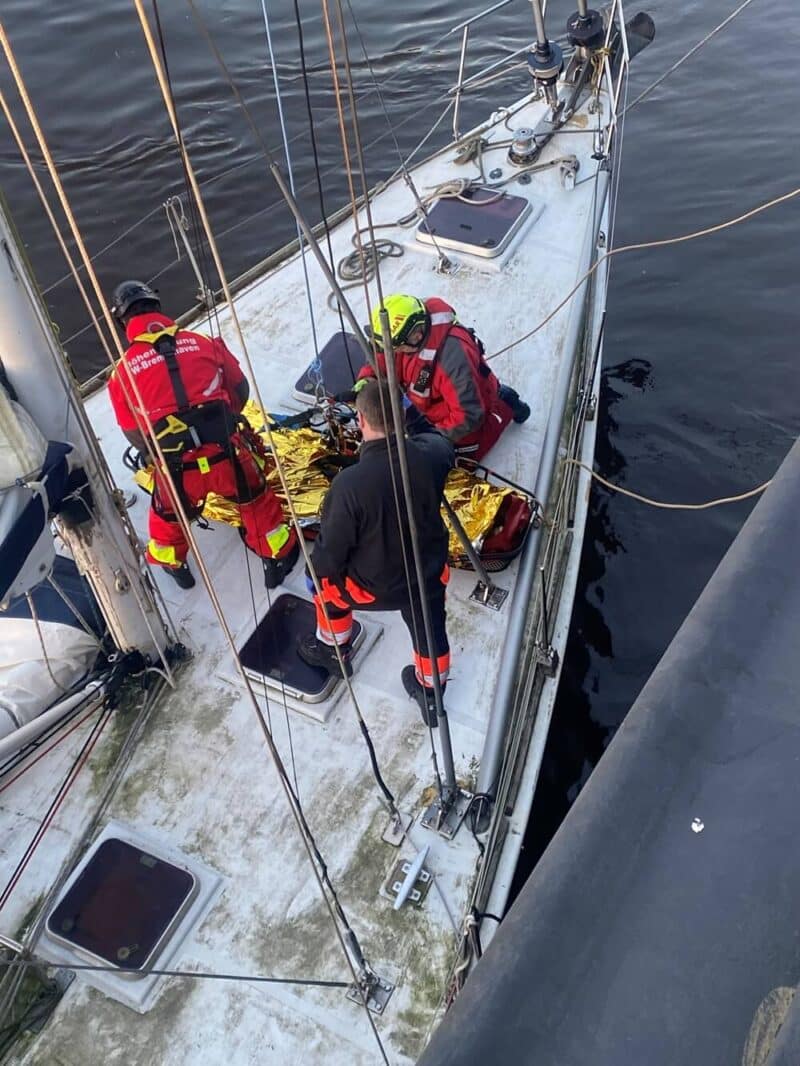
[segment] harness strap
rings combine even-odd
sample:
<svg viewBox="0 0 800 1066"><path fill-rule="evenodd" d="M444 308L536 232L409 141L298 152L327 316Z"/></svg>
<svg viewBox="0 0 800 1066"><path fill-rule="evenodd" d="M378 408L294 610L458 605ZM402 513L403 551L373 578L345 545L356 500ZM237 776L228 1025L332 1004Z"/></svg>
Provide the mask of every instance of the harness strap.
<svg viewBox="0 0 800 1066"><path fill-rule="evenodd" d="M192 460L182 460L180 464L182 470L199 470L203 473L207 473L209 468L231 458L231 457L225 450L214 455L208 456L202 456Z"/></svg>
<svg viewBox="0 0 800 1066"><path fill-rule="evenodd" d="M430 315L432 326L449 326L437 347L425 347L417 355L421 365L409 391L421 398L427 398L430 394L435 365L439 352L449 336L454 334L463 341L474 344L479 353L478 372L483 377L488 377L492 372L483 358L485 347L472 328L461 326L453 312L436 312Z"/></svg>
<svg viewBox="0 0 800 1066"><path fill-rule="evenodd" d="M190 406L185 386L181 375L177 357L177 348L175 336L166 331L153 340L153 348L164 358L177 406L178 414L188 410Z"/></svg>

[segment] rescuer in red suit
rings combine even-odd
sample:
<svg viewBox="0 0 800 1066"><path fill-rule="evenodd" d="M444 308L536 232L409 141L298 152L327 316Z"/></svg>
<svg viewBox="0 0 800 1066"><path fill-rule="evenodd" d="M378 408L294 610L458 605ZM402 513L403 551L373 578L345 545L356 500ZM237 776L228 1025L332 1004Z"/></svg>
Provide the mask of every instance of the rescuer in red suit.
<svg viewBox="0 0 800 1066"><path fill-rule="evenodd" d="M417 409L454 444L457 455L479 460L490 450L510 422L524 423L530 415L530 408L511 387L500 383L483 357L483 346L472 331L459 324L453 308L442 299L435 297L423 301L414 296L396 294L385 297L382 306L387 311L399 385ZM385 374L380 311L379 305L373 310L368 331L378 350L378 363ZM374 370L367 365L359 374L359 380L374 376Z"/></svg>
<svg viewBox="0 0 800 1066"><path fill-rule="evenodd" d="M200 516L209 492L238 503L245 545L263 559L267 589L278 587L297 561L299 550L295 531L287 525L280 502L266 483L259 454L237 418L249 396L249 385L237 361L222 340L180 328L162 312L158 294L141 281L125 281L115 289L112 312L131 343L109 381L109 395L118 424L129 441L144 455L148 450L147 439L138 425L145 418L157 439L189 519ZM162 566L183 589L196 583L186 561L189 546L180 525L168 482L157 460L149 520L148 563Z"/></svg>

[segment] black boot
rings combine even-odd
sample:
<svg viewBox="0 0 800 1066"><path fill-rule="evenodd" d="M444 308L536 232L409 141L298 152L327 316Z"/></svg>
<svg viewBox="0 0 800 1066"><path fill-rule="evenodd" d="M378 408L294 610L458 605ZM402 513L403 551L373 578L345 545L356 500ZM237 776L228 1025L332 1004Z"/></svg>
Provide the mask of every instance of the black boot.
<svg viewBox="0 0 800 1066"><path fill-rule="evenodd" d="M185 589L193 588L196 584L195 579L187 563L184 563L176 567L170 567L164 566L163 569L173 578L180 588Z"/></svg>
<svg viewBox="0 0 800 1066"><path fill-rule="evenodd" d="M272 558L264 559L264 573L265 585L268 590L276 589L285 579L292 570L298 559L300 552L299 545L296 541L288 555L280 558Z"/></svg>
<svg viewBox="0 0 800 1066"><path fill-rule="evenodd" d="M529 417L531 412L529 405L522 401L518 393L511 387L502 383L498 390L498 398L505 403L511 408L513 420L516 424L523 424Z"/></svg>
<svg viewBox="0 0 800 1066"><path fill-rule="evenodd" d="M423 686L416 677L416 671L414 665L408 665L401 671L401 678L405 689L409 696L417 702L425 724L433 728L438 728L438 718L433 689L429 689ZM443 694L445 686L441 687Z"/></svg>
<svg viewBox="0 0 800 1066"><path fill-rule="evenodd" d="M340 674L340 669L335 648L322 642L312 632L297 640L297 654L306 664L323 668L333 675ZM350 660L352 650L351 642L338 645L345 667L346 674L349 678L353 672Z"/></svg>

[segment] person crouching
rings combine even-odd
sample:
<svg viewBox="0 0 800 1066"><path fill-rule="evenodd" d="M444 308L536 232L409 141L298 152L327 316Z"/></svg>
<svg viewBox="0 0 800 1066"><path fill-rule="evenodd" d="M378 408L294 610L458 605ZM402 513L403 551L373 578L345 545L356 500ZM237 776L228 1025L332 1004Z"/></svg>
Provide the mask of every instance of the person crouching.
<svg viewBox="0 0 800 1066"><path fill-rule="evenodd" d="M167 471L189 520L199 517L211 492L238 503L245 545L263 559L266 588L278 587L295 564L300 553L296 533L287 523L281 504L266 482L260 458L247 435L243 433L238 416L249 396L249 385L238 363L221 338L212 338L177 326L175 321L162 313L158 293L141 281L129 280L116 287L112 312L130 343L109 381L109 397L119 426L129 442L145 455L149 447L142 426L149 425L165 458L166 470L157 461L149 520L148 564L160 566L185 590L196 584L186 561L189 546L178 518Z"/></svg>
<svg viewBox="0 0 800 1066"><path fill-rule="evenodd" d="M372 378L359 390L355 403L363 440L358 463L341 471L333 481L323 503L320 534L314 545L310 561L321 583L322 599L315 592L316 632L300 638L297 653L306 663L338 672L337 644L350 675L352 610L399 611L409 631L413 649L413 662L402 669L401 680L407 692L418 704L424 720L433 727L437 722L433 691L433 657L444 689L450 668L450 653L446 630L445 596L448 579L448 534L439 510L446 479L456 459L453 445L413 408L407 409L407 459L413 494L411 504L422 554L424 588L420 590L415 576L406 502L400 497L399 514L392 483L401 486L397 444L392 427L390 385ZM420 594L428 598L434 648L427 648Z"/></svg>
<svg viewBox="0 0 800 1066"><path fill-rule="evenodd" d="M484 347L474 331L459 324L452 306L436 296L425 300L407 294L392 294L372 310L370 326L365 327L375 347L379 369L385 374L385 357L381 327L381 310L386 309L398 381L408 398L434 426L454 443L457 454L478 461L492 448L511 421L522 424L530 417L530 408L511 386L500 383L484 358ZM375 376L375 370L367 365L359 372L359 381Z"/></svg>

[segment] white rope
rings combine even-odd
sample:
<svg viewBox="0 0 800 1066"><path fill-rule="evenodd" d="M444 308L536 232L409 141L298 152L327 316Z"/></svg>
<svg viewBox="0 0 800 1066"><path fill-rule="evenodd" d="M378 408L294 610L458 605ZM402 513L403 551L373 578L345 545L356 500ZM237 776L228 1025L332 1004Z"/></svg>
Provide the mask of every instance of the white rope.
<svg viewBox="0 0 800 1066"><path fill-rule="evenodd" d="M499 357L538 332L558 313L604 261L614 256L629 252L669 246L693 240L716 233L746 221L760 213L800 195L800 186L788 192L759 205L736 217L714 225L674 237L645 242L640 242L613 249L598 258L553 310L532 329L485 358L489 360Z"/></svg>
<svg viewBox="0 0 800 1066"><path fill-rule="evenodd" d="M659 501L645 496L611 482L601 476L590 466L578 460L571 458L565 458L563 463L574 465L588 471L593 479L613 491L653 507L661 509L688 511L700 511L727 504L740 502L761 494L772 482L772 478L752 489L737 495L713 499L699 504L679 503Z"/></svg>

